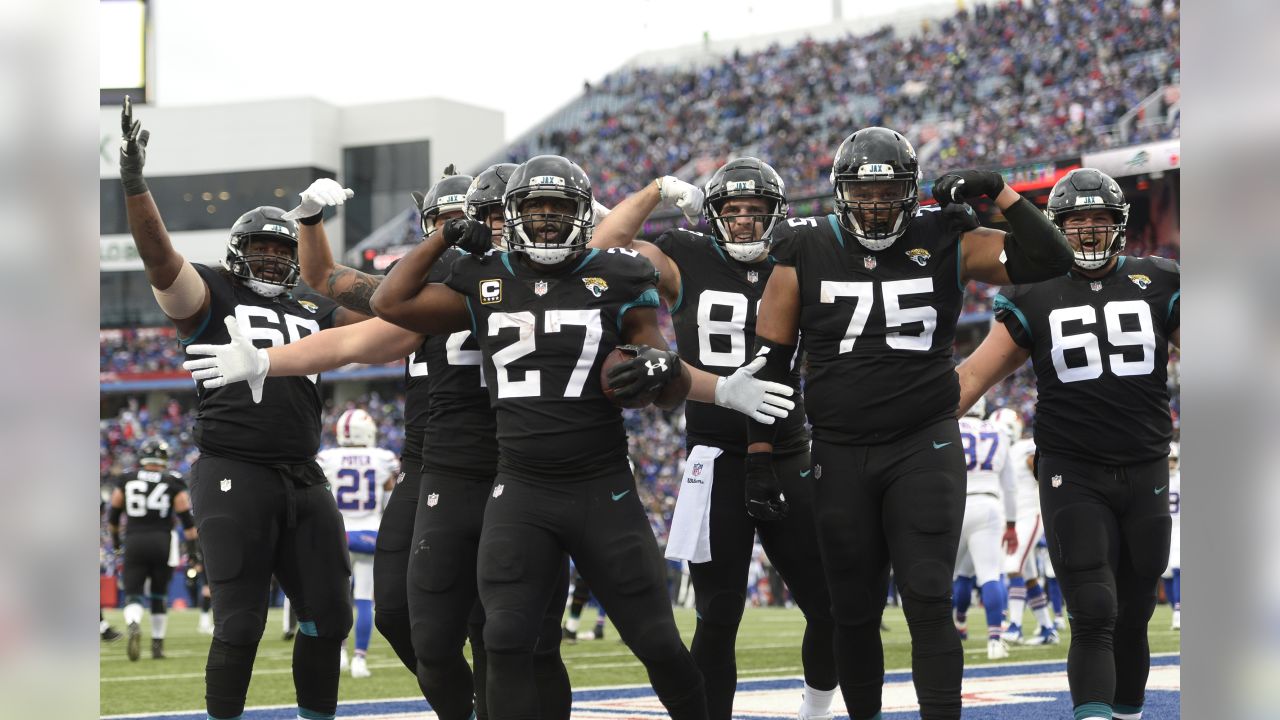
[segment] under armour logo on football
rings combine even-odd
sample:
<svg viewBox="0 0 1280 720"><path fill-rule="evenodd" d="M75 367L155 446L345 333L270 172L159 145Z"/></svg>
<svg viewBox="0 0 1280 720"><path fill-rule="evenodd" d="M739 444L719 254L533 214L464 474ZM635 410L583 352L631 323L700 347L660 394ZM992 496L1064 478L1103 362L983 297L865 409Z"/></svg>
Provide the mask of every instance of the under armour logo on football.
<svg viewBox="0 0 1280 720"><path fill-rule="evenodd" d="M646 360L646 366L648 370L648 375L652 376L655 374L655 370L659 370L663 372L667 372L667 362L665 358L660 358L656 361Z"/></svg>

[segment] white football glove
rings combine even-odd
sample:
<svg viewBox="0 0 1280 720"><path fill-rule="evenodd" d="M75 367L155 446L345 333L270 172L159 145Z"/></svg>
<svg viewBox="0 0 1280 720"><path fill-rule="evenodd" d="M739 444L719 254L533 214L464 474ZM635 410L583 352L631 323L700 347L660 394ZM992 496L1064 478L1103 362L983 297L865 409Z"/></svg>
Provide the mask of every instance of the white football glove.
<svg viewBox="0 0 1280 720"><path fill-rule="evenodd" d="M212 357L189 360L183 363L183 368L191 372L194 380L202 383L205 389L219 388L231 383L242 381L248 382L254 404L261 402L264 382L271 363L266 349L258 349L240 333L235 317L227 316L225 322L231 341L223 345L202 344L189 346L186 351L191 355L208 355Z"/></svg>
<svg viewBox="0 0 1280 720"><path fill-rule="evenodd" d="M703 208L705 196L702 190L696 186L681 180L673 176L664 176L657 181L663 206L677 208L683 213L690 224L695 226L699 221Z"/></svg>
<svg viewBox="0 0 1280 720"><path fill-rule="evenodd" d="M325 207L341 205L354 196L354 191L343 187L333 179L323 178L314 181L307 189L300 193L301 203L296 207L283 215L284 219L295 220L313 216L322 211Z"/></svg>
<svg viewBox="0 0 1280 720"><path fill-rule="evenodd" d="M773 424L776 418L785 418L796 404L787 398L793 394L793 389L787 385L758 379L753 376L766 364L766 356L760 355L746 365L738 368L732 375L720 378L717 382L715 392L715 405L736 410L763 424Z"/></svg>
<svg viewBox="0 0 1280 720"><path fill-rule="evenodd" d="M601 222L613 211L593 197L592 201L594 224L598 225Z"/></svg>

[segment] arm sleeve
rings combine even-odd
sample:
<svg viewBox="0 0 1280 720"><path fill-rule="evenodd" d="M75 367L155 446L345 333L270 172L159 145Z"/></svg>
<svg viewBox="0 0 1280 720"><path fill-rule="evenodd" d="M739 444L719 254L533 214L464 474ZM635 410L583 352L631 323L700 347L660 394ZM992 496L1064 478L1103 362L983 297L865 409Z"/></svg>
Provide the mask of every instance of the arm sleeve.
<svg viewBox="0 0 1280 720"><path fill-rule="evenodd" d="M1016 304L1014 298L1017 294L1016 288L1012 291L1006 288L1001 290L994 298L994 314L995 320L1004 324L1015 342L1021 347L1028 349L1032 348L1032 335L1030 326L1026 317Z"/></svg>

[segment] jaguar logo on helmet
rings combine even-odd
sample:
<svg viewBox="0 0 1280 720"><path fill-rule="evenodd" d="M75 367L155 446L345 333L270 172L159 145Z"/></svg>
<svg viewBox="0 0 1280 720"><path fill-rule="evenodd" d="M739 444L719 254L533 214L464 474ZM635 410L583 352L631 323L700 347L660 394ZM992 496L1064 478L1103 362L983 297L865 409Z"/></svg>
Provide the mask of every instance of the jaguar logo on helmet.
<svg viewBox="0 0 1280 720"><path fill-rule="evenodd" d="M1144 274L1130 274L1128 277L1133 283L1143 290L1147 289L1151 283L1150 277Z"/></svg>

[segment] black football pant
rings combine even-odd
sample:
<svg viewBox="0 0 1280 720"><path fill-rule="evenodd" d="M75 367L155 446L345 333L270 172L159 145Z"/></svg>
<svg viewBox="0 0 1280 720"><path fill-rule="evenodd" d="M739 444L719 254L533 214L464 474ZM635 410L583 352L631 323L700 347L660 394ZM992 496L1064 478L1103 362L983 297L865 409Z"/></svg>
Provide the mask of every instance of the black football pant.
<svg viewBox="0 0 1280 720"><path fill-rule="evenodd" d="M408 569L408 606L419 685L440 720L466 720L474 709L479 720L489 717L486 693L487 660L483 635L485 616L477 588L476 565L486 504L493 487L493 482L428 471L422 478ZM559 654L560 626L568 585L568 558L562 554L553 594L541 615L534 661L540 710L537 716L547 720L568 720L571 704L569 678ZM463 643L470 637L475 675L463 656Z"/></svg>
<svg viewBox="0 0 1280 720"><path fill-rule="evenodd" d="M500 471L486 507L478 557L479 592L487 616L484 634L489 663L488 690L490 716L495 720L539 718L533 654L538 643L540 622L562 579L563 557L567 551L629 648L646 667L652 687L674 720L701 720L708 717L702 679L677 630L665 581L665 565L637 493L630 469L625 464L608 474L575 482L537 484Z"/></svg>
<svg viewBox="0 0 1280 720"><path fill-rule="evenodd" d="M126 535L124 553L124 590L127 603L143 604L146 580L151 580L151 593L148 599L152 614L167 614L168 586L174 570L168 563L171 546L171 531L143 531L132 531Z"/></svg>
<svg viewBox="0 0 1280 720"><path fill-rule="evenodd" d="M756 530L771 563L780 573L807 622L802 644L802 657L806 684L822 690L834 689L837 683L830 596L822 569L816 529L813 522L813 481L808 452L776 458L774 466L791 510L785 519L764 523L749 517L745 505L745 462L743 454L725 452L715 460L710 507L711 561L689 564L698 618L690 652L705 678L709 717L716 720L730 719L737 679L735 653L736 637L746 601L746 588Z"/></svg>
<svg viewBox="0 0 1280 720"><path fill-rule="evenodd" d="M1068 677L1075 708L1092 703L1133 714L1143 705L1150 661L1147 627L1156 603L1158 582L1168 562L1171 528L1168 493L1169 475L1167 458L1126 466L1102 466L1059 455L1040 454L1037 467L1041 507L1050 557L1062 589L1072 631L1068 660Z"/></svg>
<svg viewBox="0 0 1280 720"><path fill-rule="evenodd" d="M951 618L951 584L965 506L966 464L956 420L944 420L888 444L864 446L838 445L814 439L812 449L815 515L836 627L836 653L840 685L851 720L866 720L880 712L884 673L883 649L879 629L886 598L890 563L909 628L912 644L912 675L923 720L957 720L961 713L962 645Z"/></svg>
<svg viewBox="0 0 1280 720"><path fill-rule="evenodd" d="M299 708L316 718L332 717L336 710L340 648L352 625L350 565L343 522L330 491L322 484L302 485L324 476L314 464L299 466L267 466L203 455L192 468L191 494L211 590L215 627L206 668L206 703L210 718L235 718L242 714L256 651L265 626L273 573L296 608L300 623L293 654L293 674Z"/></svg>
<svg viewBox="0 0 1280 720"><path fill-rule="evenodd" d="M373 573L374 581L375 626L391 646L399 659L411 673L416 673L417 665L411 635L408 605L407 576L411 540L413 533L422 474L420 462L411 462L409 466L403 466L400 478L389 498L381 518L375 547Z"/></svg>

